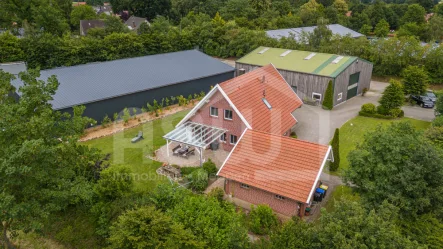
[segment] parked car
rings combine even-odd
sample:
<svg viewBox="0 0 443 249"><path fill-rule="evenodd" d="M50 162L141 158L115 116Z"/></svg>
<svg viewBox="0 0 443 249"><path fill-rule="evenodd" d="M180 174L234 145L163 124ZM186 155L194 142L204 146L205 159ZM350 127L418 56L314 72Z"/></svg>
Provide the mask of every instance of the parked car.
<svg viewBox="0 0 443 249"><path fill-rule="evenodd" d="M427 96L423 96L411 95L412 99L416 101L418 105L419 105L424 108L433 108L434 106L434 102Z"/></svg>
<svg viewBox="0 0 443 249"><path fill-rule="evenodd" d="M425 95L425 96L429 97L432 102L435 103L437 99L436 95L431 91L427 91Z"/></svg>

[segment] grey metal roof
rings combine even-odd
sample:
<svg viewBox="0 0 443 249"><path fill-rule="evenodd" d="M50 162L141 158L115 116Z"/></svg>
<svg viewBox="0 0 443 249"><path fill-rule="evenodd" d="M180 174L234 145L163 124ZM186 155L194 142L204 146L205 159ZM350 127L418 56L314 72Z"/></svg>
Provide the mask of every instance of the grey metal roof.
<svg viewBox="0 0 443 249"><path fill-rule="evenodd" d="M293 34L295 40L300 41L302 32L310 33L314 31L313 30L318 26L311 26L309 27L292 28L288 29L272 30L266 31L267 35L272 38L279 39L283 37L290 37L291 34ZM354 38L359 38L357 37L365 36L364 35L350 29L339 24L332 24L326 26L331 30L334 35L338 35L343 36L349 35Z"/></svg>
<svg viewBox="0 0 443 249"><path fill-rule="evenodd" d="M8 73L15 74L13 75L17 75L21 72L23 72L27 70L26 64L23 62L13 62L9 63L0 63L0 69Z"/></svg>
<svg viewBox="0 0 443 249"><path fill-rule="evenodd" d="M140 57L103 62L93 63L68 67L59 68L41 71L41 79L45 80L52 75L56 75L60 83L60 85L51 103L56 110L89 103L124 95L197 79L234 71L234 68L196 50L188 50L184 51ZM13 83L17 88L23 83L19 80L15 80Z"/></svg>

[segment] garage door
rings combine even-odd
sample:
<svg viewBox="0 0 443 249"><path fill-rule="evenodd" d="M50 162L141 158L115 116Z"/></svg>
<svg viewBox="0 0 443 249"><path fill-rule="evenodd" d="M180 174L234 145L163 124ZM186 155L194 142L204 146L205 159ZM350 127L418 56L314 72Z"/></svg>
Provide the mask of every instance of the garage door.
<svg viewBox="0 0 443 249"><path fill-rule="evenodd" d="M349 82L348 84L347 99L349 99L357 95L358 85L359 80L360 72L358 72L351 75L350 76Z"/></svg>

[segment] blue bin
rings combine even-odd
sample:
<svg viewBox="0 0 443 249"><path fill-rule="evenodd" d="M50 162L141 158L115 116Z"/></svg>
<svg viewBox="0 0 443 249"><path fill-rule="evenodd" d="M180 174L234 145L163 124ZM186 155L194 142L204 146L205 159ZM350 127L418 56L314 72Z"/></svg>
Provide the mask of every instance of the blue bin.
<svg viewBox="0 0 443 249"><path fill-rule="evenodd" d="M325 197L325 193L326 193L324 189L320 188L317 188L316 191L316 193L320 193L323 199Z"/></svg>

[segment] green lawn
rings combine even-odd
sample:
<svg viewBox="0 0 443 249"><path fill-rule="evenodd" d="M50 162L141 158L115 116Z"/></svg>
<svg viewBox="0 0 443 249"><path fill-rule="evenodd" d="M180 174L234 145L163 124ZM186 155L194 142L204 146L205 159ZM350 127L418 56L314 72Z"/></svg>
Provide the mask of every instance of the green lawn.
<svg viewBox="0 0 443 249"><path fill-rule="evenodd" d="M145 156L152 155L154 151L166 143L162 136L173 129L178 122L186 115L188 111L182 111L175 114L143 124L143 125L125 130L112 135L84 142L84 144L100 149L104 154L111 153L111 166L121 165L125 165L131 168L135 182L135 189L141 191L149 191L159 183L167 179L156 174L156 169L161 166L161 163L149 159ZM144 139L134 144L130 140L140 132L138 131L143 131Z"/></svg>
<svg viewBox="0 0 443 249"><path fill-rule="evenodd" d="M328 212L330 212L334 211L335 207L335 202L344 199L358 201L360 198L357 194L353 192L352 188L347 186L337 186L335 190L331 193L327 193L331 195L332 195L329 200L324 207Z"/></svg>
<svg viewBox="0 0 443 249"><path fill-rule="evenodd" d="M352 119L345 123L340 129L340 166L338 172L328 172L329 174L336 175L341 175L342 171L348 168L347 156L351 151L355 149L357 144L363 142L364 134L375 129L379 125L386 126L394 122L398 122L407 121L411 122L417 129L422 130L427 128L430 126L430 122L423 121L409 118L404 118L396 120L390 120L378 119L367 117L358 116L358 117Z"/></svg>

